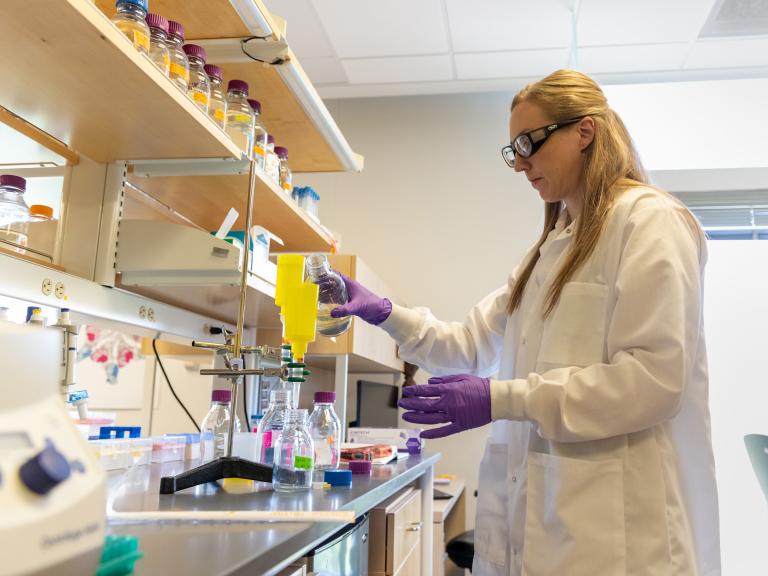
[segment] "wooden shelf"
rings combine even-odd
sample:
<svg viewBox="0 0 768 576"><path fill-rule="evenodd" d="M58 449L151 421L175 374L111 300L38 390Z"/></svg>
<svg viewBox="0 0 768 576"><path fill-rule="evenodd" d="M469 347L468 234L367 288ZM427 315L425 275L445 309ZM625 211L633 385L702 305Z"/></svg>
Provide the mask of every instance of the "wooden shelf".
<svg viewBox="0 0 768 576"><path fill-rule="evenodd" d="M244 229L248 176L168 176L140 177L132 174L129 178L130 183L193 223L208 231L216 231L231 207L241 214L233 229ZM285 241L284 247L272 242L271 251L309 251L329 252L333 238L318 224L312 219L281 189L270 180L263 172L259 172L254 199L253 225L262 225Z"/></svg>
<svg viewBox="0 0 768 576"><path fill-rule="evenodd" d="M0 83L0 105L46 132L80 153L99 162L154 158L228 158L240 156L240 151L224 133L145 57L135 50L130 42L93 3L88 0L4 0L0 5L0 66L7 81Z"/></svg>
<svg viewBox="0 0 768 576"><path fill-rule="evenodd" d="M399 374L403 371L393 367L381 364L373 360L353 354L349 355L349 373L356 373L383 374ZM310 369L313 367L325 370L335 370L336 362L336 355L327 355L307 354L305 360ZM323 337L318 336L318 339Z"/></svg>
<svg viewBox="0 0 768 576"><path fill-rule="evenodd" d="M240 290L238 286L160 286L152 287L124 286L118 282L118 287L123 290L198 314L236 325L239 311L239 296ZM280 328L279 309L274 303L274 287L254 276L249 277L246 304L246 327L273 329Z"/></svg>

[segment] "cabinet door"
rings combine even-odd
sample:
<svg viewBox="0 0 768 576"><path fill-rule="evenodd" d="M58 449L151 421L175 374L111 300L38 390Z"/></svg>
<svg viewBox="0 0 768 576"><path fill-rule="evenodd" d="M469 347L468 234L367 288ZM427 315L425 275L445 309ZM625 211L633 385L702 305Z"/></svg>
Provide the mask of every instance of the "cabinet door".
<svg viewBox="0 0 768 576"><path fill-rule="evenodd" d="M403 568L414 563L411 557L415 554L420 557L422 520L421 513L421 490L413 490L406 499L401 502L397 508L389 513L387 517L387 574L393 575L418 574L420 563L416 561L416 572L403 572Z"/></svg>

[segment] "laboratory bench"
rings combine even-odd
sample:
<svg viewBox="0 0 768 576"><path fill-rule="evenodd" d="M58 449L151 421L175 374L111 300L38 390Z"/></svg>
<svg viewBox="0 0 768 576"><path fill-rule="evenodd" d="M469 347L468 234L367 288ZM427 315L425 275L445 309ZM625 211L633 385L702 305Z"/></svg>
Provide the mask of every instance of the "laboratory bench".
<svg viewBox="0 0 768 576"><path fill-rule="evenodd" d="M111 473L108 481L111 506L118 512L241 510L268 511L352 511L357 519L415 481L421 492L421 513L424 518L433 517L433 467L440 458L440 454L421 454L408 457L387 465L376 465L371 476L353 476L353 486L300 492L292 494L277 493L270 490L233 494L214 483L181 491L173 495L159 495L160 476L174 475L193 466L194 462L172 462L135 467L127 472ZM299 522L226 523L162 522L154 521L140 524L109 523L107 533L137 536L140 540L140 550L145 556L136 563L135 575L175 574L196 575L255 574L274 575L347 528L343 523ZM421 574L432 574L432 531L430 522L426 522L421 534Z"/></svg>

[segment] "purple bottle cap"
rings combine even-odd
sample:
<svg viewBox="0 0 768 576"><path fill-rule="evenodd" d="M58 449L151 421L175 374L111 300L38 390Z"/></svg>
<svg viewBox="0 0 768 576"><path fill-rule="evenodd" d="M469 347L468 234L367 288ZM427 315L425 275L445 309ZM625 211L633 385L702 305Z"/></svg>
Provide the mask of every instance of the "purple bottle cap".
<svg viewBox="0 0 768 576"><path fill-rule="evenodd" d="M200 59L204 62L206 61L207 57L206 51L201 46L193 44L186 44L183 46L183 50L188 57L195 57Z"/></svg>
<svg viewBox="0 0 768 576"><path fill-rule="evenodd" d="M314 403L334 403L336 398L336 393L332 391L319 391L314 393Z"/></svg>
<svg viewBox="0 0 768 576"><path fill-rule="evenodd" d="M185 40L185 31L183 25L177 22L173 21L169 21L169 35L175 36L183 41Z"/></svg>
<svg viewBox="0 0 768 576"><path fill-rule="evenodd" d="M287 159L288 157L288 149L284 147L280 146L275 146L274 150L276 155L281 158Z"/></svg>
<svg viewBox="0 0 768 576"><path fill-rule="evenodd" d="M372 461L368 460L354 460L349 462L349 468L353 475L371 474L372 468Z"/></svg>
<svg viewBox="0 0 768 576"><path fill-rule="evenodd" d="M231 390L213 390L211 397L212 401L217 402L231 402Z"/></svg>
<svg viewBox="0 0 768 576"><path fill-rule="evenodd" d="M249 91L249 87L247 82L242 80L234 79L228 82L228 91L237 90L243 92L247 96Z"/></svg>
<svg viewBox="0 0 768 576"><path fill-rule="evenodd" d="M421 443L420 439L416 438L409 438L406 443L407 450L409 454L421 454Z"/></svg>
<svg viewBox="0 0 768 576"><path fill-rule="evenodd" d="M270 134L269 136L268 134L268 144L274 144L275 140L274 136Z"/></svg>
<svg viewBox="0 0 768 576"><path fill-rule="evenodd" d="M247 100L252 109L258 114L260 114L261 110L261 106L259 101L251 99Z"/></svg>
<svg viewBox="0 0 768 576"><path fill-rule="evenodd" d="M169 30L169 23L167 19L161 15L152 13L148 13L146 19L147 25L151 28L156 28L162 30L167 34Z"/></svg>
<svg viewBox="0 0 768 576"><path fill-rule="evenodd" d="M221 80L223 79L223 74L221 69L219 66L211 64L207 64L203 67L206 73L209 77L214 78Z"/></svg>
<svg viewBox="0 0 768 576"><path fill-rule="evenodd" d="M0 186L7 186L17 188L23 191L27 190L26 189L26 179L22 177L14 175L8 174L0 175Z"/></svg>

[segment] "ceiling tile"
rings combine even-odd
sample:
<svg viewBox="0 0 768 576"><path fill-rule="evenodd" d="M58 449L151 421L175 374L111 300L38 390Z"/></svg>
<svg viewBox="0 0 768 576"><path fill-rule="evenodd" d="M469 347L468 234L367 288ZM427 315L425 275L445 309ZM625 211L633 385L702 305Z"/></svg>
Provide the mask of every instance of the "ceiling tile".
<svg viewBox="0 0 768 576"><path fill-rule="evenodd" d="M299 58L318 58L335 56L333 49L314 9L311 0L265 0L265 4L270 12L280 16L286 20L286 37L292 49Z"/></svg>
<svg viewBox="0 0 768 576"><path fill-rule="evenodd" d="M676 43L674 44L656 44L596 47L586 47L578 49L578 68L589 74L634 72L668 70L675 70L681 68L689 50L689 43Z"/></svg>
<svg viewBox="0 0 768 576"><path fill-rule="evenodd" d="M470 79L505 78L544 76L568 64L569 49L549 49L541 50L496 52L461 54L455 54L457 78L461 80Z"/></svg>
<svg viewBox="0 0 768 576"><path fill-rule="evenodd" d="M581 0L578 23L578 42L583 46L662 43L691 41L696 38L714 3L714 0Z"/></svg>
<svg viewBox="0 0 768 576"><path fill-rule="evenodd" d="M538 0L534 2L527 0L479 0L472 2L464 0L446 0L453 48L456 52L472 52L567 47L571 45L572 29L570 3L563 0Z"/></svg>
<svg viewBox="0 0 768 576"><path fill-rule="evenodd" d="M696 42L685 64L685 69L746 67L755 66L768 66L768 38L752 38L748 39L704 40Z"/></svg>
<svg viewBox="0 0 768 576"><path fill-rule="evenodd" d="M449 51L442 0L389 0L385 3L378 0L334 0L330 1L315 1L314 6L337 54L341 58L375 57L409 55L439 54Z"/></svg>
<svg viewBox="0 0 768 576"><path fill-rule="evenodd" d="M313 84L326 84L347 83L347 76L339 60L335 58L301 58L300 63Z"/></svg>
<svg viewBox="0 0 768 576"><path fill-rule="evenodd" d="M433 56L423 56L365 59L343 60L342 64L351 84L356 84L441 81L453 79L453 71L449 55L435 55Z"/></svg>

